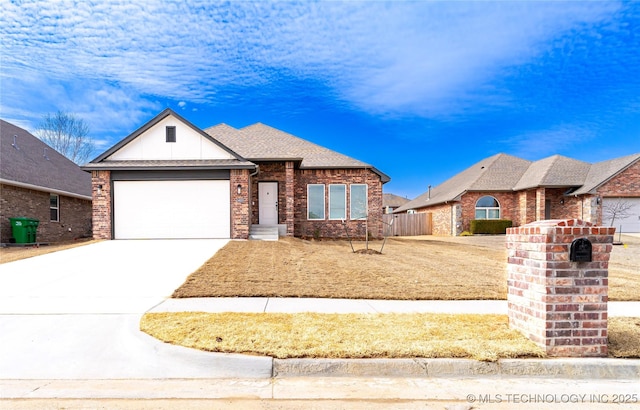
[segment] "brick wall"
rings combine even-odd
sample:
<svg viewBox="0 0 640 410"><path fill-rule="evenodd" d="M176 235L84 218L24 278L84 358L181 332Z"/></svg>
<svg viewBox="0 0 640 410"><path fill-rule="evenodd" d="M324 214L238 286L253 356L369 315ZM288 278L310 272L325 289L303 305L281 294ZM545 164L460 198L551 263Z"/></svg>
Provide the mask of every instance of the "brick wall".
<svg viewBox="0 0 640 410"><path fill-rule="evenodd" d="M92 171L92 186L93 208L93 235L94 239L112 239L112 227L111 204L112 200L110 175L110 171Z"/></svg>
<svg viewBox="0 0 640 410"><path fill-rule="evenodd" d="M0 184L0 242L5 243L10 243L13 237L9 218L18 217L26 217L40 220L36 233L36 241L41 242L62 242L91 236L91 201L82 199L59 195L59 221L55 222L50 221L50 193L23 188L10 185Z"/></svg>
<svg viewBox="0 0 640 410"><path fill-rule="evenodd" d="M251 208L251 224L259 224L259 191L258 186L259 182L278 182L278 223L285 223L287 215L286 212L286 170L284 162L259 162L259 173L252 178L251 201L253 205Z"/></svg>
<svg viewBox="0 0 640 410"><path fill-rule="evenodd" d="M249 203L249 170L243 169L234 169L230 171L231 213L231 230L230 235L232 239L248 239L249 235L250 204ZM241 188L241 193L238 195L238 184Z"/></svg>
<svg viewBox="0 0 640 410"><path fill-rule="evenodd" d="M607 356L608 261L612 247L614 228L599 227L577 219L540 221L507 230L508 268L508 307L510 327L517 329L545 350L548 355L570 357ZM592 262L571 262L569 256L571 243L578 238L587 238L592 244Z"/></svg>
<svg viewBox="0 0 640 410"><path fill-rule="evenodd" d="M640 197L640 161L638 161L625 170L608 181L599 188L598 188L597 193L602 196L613 197Z"/></svg>
<svg viewBox="0 0 640 410"><path fill-rule="evenodd" d="M597 195L602 198L603 197L640 197L640 161L638 161L597 189ZM597 219L597 223L601 224L603 216L602 211L602 207L598 206L595 211L595 219Z"/></svg>
<svg viewBox="0 0 640 410"><path fill-rule="evenodd" d="M318 170L296 170L295 179L295 199L294 214L295 220L294 233L296 237L312 238L316 236L328 238L346 238L346 233L342 221L328 220L328 208L326 214L326 219L321 221L313 221L307 220L307 184L325 184L325 207L327 207L328 197L328 184L347 184L347 217L349 213L350 193L349 184L368 184L368 229L372 238L379 238L383 237L382 222L383 209L382 204L382 183L379 176L370 170L366 169L320 169ZM364 239L366 222L347 220L347 228L350 236Z"/></svg>
<svg viewBox="0 0 640 410"><path fill-rule="evenodd" d="M513 193L503 192L488 193L484 192L470 192L462 196L461 202L462 208L462 220L461 222L463 231L470 231L471 220L475 220L475 211L476 203L481 197L489 195L497 199L500 205L500 215L501 219L506 219L514 221L518 220L519 211L517 195Z"/></svg>
<svg viewBox="0 0 640 410"><path fill-rule="evenodd" d="M427 208L419 210L419 212L428 212L432 214L432 235L452 235L452 230L451 226L454 219L455 215L452 216L453 208L452 209L453 204L444 204L436 206Z"/></svg>

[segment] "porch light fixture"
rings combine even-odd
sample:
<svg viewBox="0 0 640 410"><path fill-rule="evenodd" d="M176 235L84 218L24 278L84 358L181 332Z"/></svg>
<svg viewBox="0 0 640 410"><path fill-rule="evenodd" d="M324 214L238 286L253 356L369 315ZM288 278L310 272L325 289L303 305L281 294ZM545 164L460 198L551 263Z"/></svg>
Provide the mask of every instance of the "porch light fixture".
<svg viewBox="0 0 640 410"><path fill-rule="evenodd" d="M601 204L601 198L599 197L597 198L596 199L596 204L599 205Z"/></svg>
<svg viewBox="0 0 640 410"><path fill-rule="evenodd" d="M239 196L242 192L242 188L241 184L238 184L237 187L237 193Z"/></svg>
<svg viewBox="0 0 640 410"><path fill-rule="evenodd" d="M561 199L560 202L560 204L564 204L565 200L564 202L564 199Z"/></svg>
<svg viewBox="0 0 640 410"><path fill-rule="evenodd" d="M102 194L102 188L103 188L102 184L99 184L97 187L97 194L100 195Z"/></svg>

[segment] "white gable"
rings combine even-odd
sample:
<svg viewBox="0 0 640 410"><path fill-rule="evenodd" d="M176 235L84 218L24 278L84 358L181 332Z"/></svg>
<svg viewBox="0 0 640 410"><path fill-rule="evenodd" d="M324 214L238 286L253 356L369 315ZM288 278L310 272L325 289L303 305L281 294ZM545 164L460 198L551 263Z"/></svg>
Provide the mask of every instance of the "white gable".
<svg viewBox="0 0 640 410"><path fill-rule="evenodd" d="M234 159L232 155L172 115L169 115L108 157L107 160L186 160L209 159ZM176 141L172 142L166 142L166 127L175 127Z"/></svg>

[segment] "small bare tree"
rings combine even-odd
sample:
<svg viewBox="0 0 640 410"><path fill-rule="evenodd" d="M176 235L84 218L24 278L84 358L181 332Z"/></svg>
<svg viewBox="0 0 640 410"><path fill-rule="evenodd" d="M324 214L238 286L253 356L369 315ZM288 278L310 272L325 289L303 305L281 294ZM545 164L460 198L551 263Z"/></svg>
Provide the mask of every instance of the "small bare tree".
<svg viewBox="0 0 640 410"><path fill-rule="evenodd" d="M59 111L55 114L47 114L39 126L35 133L41 140L72 161L77 164L83 164L89 160L95 148L95 146L89 134L89 127L83 120L76 117L72 114Z"/></svg>
<svg viewBox="0 0 640 410"><path fill-rule="evenodd" d="M624 219L631 215L629 211L630 211L633 206L631 203L621 198L615 201L609 202L603 209L604 220L610 220L610 226L614 227L614 223L616 219Z"/></svg>

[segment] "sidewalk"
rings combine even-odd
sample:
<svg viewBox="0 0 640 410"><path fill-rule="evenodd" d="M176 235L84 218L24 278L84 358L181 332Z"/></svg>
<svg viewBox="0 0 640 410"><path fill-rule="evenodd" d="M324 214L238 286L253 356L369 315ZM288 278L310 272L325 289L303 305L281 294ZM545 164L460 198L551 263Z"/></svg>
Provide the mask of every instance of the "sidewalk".
<svg viewBox="0 0 640 410"><path fill-rule="evenodd" d="M332 313L446 313L461 314L465 313L484 314L507 314L507 300L453 301L437 301L432 300L422 301L336 299L311 298L277 298L257 297L255 298L196 298L168 299L150 309L149 312L171 312L192 311L218 313L225 312L270 313L298 313L303 312ZM640 302L608 302L608 312L610 317L627 316L640 317Z"/></svg>
<svg viewBox="0 0 640 410"><path fill-rule="evenodd" d="M2 409L31 409L54 408L77 409L98 408L121 409L210 409L231 408L254 409L415 409L454 409L467 410L473 408L496 409L552 409L613 408L618 409L637 408L640 399L637 395L637 384L632 381L558 379L554 378L505 378L477 377L473 378L322 378L179 380L175 379L153 380L83 380L70 381L50 380L9 383L0 381L4 399L0 403ZM614 403L621 398L623 403Z"/></svg>

